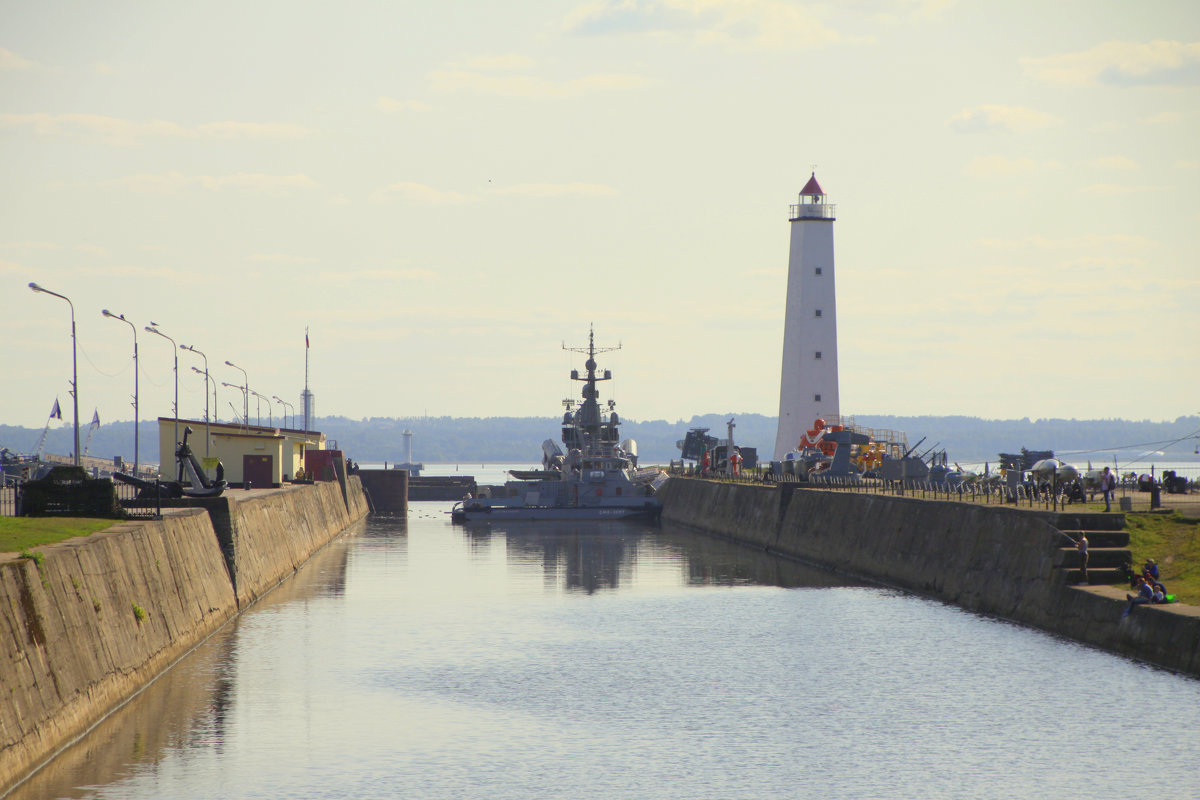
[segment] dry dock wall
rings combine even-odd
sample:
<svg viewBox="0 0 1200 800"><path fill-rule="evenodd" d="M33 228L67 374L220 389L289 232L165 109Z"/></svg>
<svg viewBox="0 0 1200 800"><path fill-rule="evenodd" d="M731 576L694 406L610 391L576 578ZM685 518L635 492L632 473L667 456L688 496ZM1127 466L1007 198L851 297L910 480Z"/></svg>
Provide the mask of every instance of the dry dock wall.
<svg viewBox="0 0 1200 800"><path fill-rule="evenodd" d="M1067 541L1053 523L1058 516L1013 508L889 496L672 478L663 490L664 519L852 575L927 595L970 610L1016 621L1184 673L1200 677L1200 617L1182 608L1141 606L1124 618L1124 593L1065 585L1062 547Z"/></svg>
<svg viewBox="0 0 1200 800"><path fill-rule="evenodd" d="M212 507L178 510L160 520L122 523L98 534L37 548L43 559L16 559L0 563L0 795L141 688L234 615L247 604L293 573L306 559L367 513L359 482L353 478L347 483L345 498L338 483L321 483L241 499L232 491L223 504L230 559L219 540ZM231 575L240 576L237 593Z"/></svg>

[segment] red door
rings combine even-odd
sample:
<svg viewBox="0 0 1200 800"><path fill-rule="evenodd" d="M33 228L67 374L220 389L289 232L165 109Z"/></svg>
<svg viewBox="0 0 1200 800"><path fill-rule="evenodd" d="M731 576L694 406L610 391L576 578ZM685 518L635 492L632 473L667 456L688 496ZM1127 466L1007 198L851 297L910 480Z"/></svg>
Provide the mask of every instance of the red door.
<svg viewBox="0 0 1200 800"><path fill-rule="evenodd" d="M243 455L243 486L247 483L253 488L266 488L273 487L273 460L271 455Z"/></svg>

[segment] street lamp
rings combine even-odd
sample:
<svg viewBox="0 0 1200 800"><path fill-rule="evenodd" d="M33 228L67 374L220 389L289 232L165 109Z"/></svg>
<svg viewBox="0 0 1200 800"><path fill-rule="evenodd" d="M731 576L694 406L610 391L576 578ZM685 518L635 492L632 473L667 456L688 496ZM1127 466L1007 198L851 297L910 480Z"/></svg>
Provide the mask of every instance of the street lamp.
<svg viewBox="0 0 1200 800"><path fill-rule="evenodd" d="M272 396L273 399L285 407L284 426L287 427L287 409L291 409L293 427L295 423L294 416L294 407L292 404L288 403L277 396Z"/></svg>
<svg viewBox="0 0 1200 800"><path fill-rule="evenodd" d="M150 325L144 328L145 331L161 336L171 342L173 347L172 351L174 359L174 387L175 391L174 400L174 440L176 448L180 444L179 440L178 423L179 419L178 398L178 357L176 348L177 344L174 339L161 332L157 327L157 323L151 321Z"/></svg>
<svg viewBox="0 0 1200 800"><path fill-rule="evenodd" d="M206 435L206 458L209 454L210 440L210 431L208 393L208 383L210 379L208 371L206 354L189 345L179 345L179 349L185 349L201 356L203 360L205 368L202 374L204 375L206 380L205 389L205 396L206 400L205 409ZM214 380L213 391L213 405L217 407L215 382ZM200 370L193 366L191 369L199 374Z"/></svg>
<svg viewBox="0 0 1200 800"><path fill-rule="evenodd" d="M136 326L122 315L112 314L108 309L102 309L103 316L115 319L129 325L133 333L134 343L134 355L135 386L133 398L135 443L135 453L134 476L137 476L139 468L139 412L138 389L138 352Z"/></svg>
<svg viewBox="0 0 1200 800"><path fill-rule="evenodd" d="M257 424L261 427L261 400L267 400L269 417L269 427L273 428L273 416L271 410L271 404L269 399L253 390L249 390L251 394L255 395L257 399L256 403L257 407Z"/></svg>
<svg viewBox="0 0 1200 800"><path fill-rule="evenodd" d="M28 285L30 289L36 293L45 293L67 301L70 307L71 317L71 327L73 358L72 363L73 374L72 379L72 395L74 403L74 449L73 462L76 467L80 466L80 447L78 407L77 364L77 350L76 329L73 304L70 299L60 294L43 288L31 281Z"/></svg>
<svg viewBox="0 0 1200 800"><path fill-rule="evenodd" d="M248 386L241 386L222 381L221 385L226 387L238 389L243 392L244 398L244 405L245 413L248 413ZM243 417L243 427L248 426L248 418ZM236 409L234 409L235 413L236 418Z"/></svg>
<svg viewBox="0 0 1200 800"><path fill-rule="evenodd" d="M193 366L191 369L198 374L204 376L206 380L206 423L208 414L207 405L207 381L212 381L212 394L214 410L212 415L215 420L219 422L219 415L216 411L219 406L216 389L217 381L206 372L199 369Z"/></svg>
<svg viewBox="0 0 1200 800"><path fill-rule="evenodd" d="M248 427L248 376L245 370L230 361L226 360L225 364L243 372L245 386L241 387L235 387L242 389L244 396L244 402L243 419L244 427Z"/></svg>

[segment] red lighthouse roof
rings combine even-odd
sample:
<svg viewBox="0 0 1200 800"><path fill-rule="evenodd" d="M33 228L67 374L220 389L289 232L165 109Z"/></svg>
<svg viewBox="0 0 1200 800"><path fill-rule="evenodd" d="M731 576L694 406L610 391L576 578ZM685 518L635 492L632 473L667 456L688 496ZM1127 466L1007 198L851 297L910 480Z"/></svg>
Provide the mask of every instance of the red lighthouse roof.
<svg viewBox="0 0 1200 800"><path fill-rule="evenodd" d="M799 194L804 195L817 195L824 196L825 193L815 177L815 172L814 172Z"/></svg>

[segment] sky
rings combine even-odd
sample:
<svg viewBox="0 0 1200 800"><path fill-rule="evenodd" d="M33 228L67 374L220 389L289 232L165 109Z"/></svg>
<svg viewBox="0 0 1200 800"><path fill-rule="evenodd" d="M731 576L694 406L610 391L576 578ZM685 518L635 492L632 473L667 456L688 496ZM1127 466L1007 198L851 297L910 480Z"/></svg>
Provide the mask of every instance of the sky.
<svg viewBox="0 0 1200 800"><path fill-rule="evenodd" d="M841 413L1168 420L1200 412L1200 6L1193 1L777 0L405 1L143 3L0 2L0 423L41 428L57 398L70 425L71 306L27 287L31 281L71 299L77 328L80 424L133 419L133 332L137 332L139 417L172 416L175 345L146 326L206 354L222 421L241 413L247 383L251 420L278 424L298 406L306 371L319 417L553 416L579 388L568 379L592 328L614 380L602 391L628 419L674 421L705 413L778 413L791 204L813 171L837 208L835 227ZM206 393L200 355L179 351L179 415L202 418Z"/></svg>

